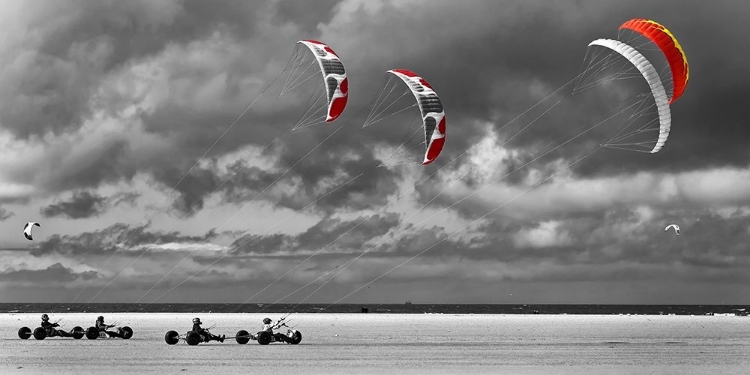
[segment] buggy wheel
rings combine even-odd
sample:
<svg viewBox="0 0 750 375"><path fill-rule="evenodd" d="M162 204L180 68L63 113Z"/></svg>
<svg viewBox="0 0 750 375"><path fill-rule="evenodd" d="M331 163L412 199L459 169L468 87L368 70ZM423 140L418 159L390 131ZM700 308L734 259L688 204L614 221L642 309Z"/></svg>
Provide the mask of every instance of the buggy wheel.
<svg viewBox="0 0 750 375"><path fill-rule="evenodd" d="M179 341L179 335L177 331L171 330L166 333L165 338L165 342L170 345L174 345L178 343Z"/></svg>
<svg viewBox="0 0 750 375"><path fill-rule="evenodd" d="M18 337L25 340L31 337L32 333L32 331L27 327L23 327L18 330Z"/></svg>
<svg viewBox="0 0 750 375"><path fill-rule="evenodd" d="M251 338L248 332L244 330L241 330L237 332L236 336L236 340L238 344L247 344Z"/></svg>
<svg viewBox="0 0 750 375"><path fill-rule="evenodd" d="M34 339L41 340L45 339L47 335L45 329L41 327L37 327L33 332Z"/></svg>
<svg viewBox="0 0 750 375"><path fill-rule="evenodd" d="M295 345L300 343L302 339L302 335L301 332L297 331L296 330L290 338L291 339L290 344L291 344Z"/></svg>
<svg viewBox="0 0 750 375"><path fill-rule="evenodd" d="M130 339L133 335L133 330L128 326L124 326L121 328L122 334L122 338L125 339Z"/></svg>
<svg viewBox="0 0 750 375"><path fill-rule="evenodd" d="M186 336L186 340L187 344L193 346L197 345L202 341L202 337L199 333L194 331L190 331Z"/></svg>
<svg viewBox="0 0 750 375"><path fill-rule="evenodd" d="M272 341L272 337L270 333L266 331L260 331L257 336L257 340L260 345L267 345Z"/></svg>
<svg viewBox="0 0 750 375"><path fill-rule="evenodd" d="M85 334L85 332L82 327L78 326L77 326L73 328L72 333L74 339L81 339Z"/></svg>
<svg viewBox="0 0 750 375"><path fill-rule="evenodd" d="M99 338L99 330L95 327L90 327L86 330L85 335L88 339L93 340Z"/></svg>

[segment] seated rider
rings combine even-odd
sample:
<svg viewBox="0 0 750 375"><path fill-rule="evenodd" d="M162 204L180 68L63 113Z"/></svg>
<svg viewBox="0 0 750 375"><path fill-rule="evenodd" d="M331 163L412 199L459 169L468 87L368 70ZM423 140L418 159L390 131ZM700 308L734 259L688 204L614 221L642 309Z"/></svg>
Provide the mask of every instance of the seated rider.
<svg viewBox="0 0 750 375"><path fill-rule="evenodd" d="M202 328L200 319L196 317L193 320L193 324L192 331L198 332L200 334L205 338L205 341L216 340L222 342L224 341L225 335L220 336L211 334L208 330Z"/></svg>
<svg viewBox="0 0 750 375"><path fill-rule="evenodd" d="M101 332L103 331L111 337L117 337L121 338L123 337L121 333L120 333L118 328L118 332L112 331L108 331L106 330L115 326L113 325L108 325L104 323L104 317L100 315L97 319L95 326Z"/></svg>
<svg viewBox="0 0 750 375"><path fill-rule="evenodd" d="M266 317L266 318L263 319L263 331L266 331L272 334L273 334L273 325L271 319Z"/></svg>
<svg viewBox="0 0 750 375"><path fill-rule="evenodd" d="M275 327L276 323L273 323L271 319L267 317L263 319L263 331L269 332L269 333L277 339L277 341L283 341L288 342L286 341L292 340L289 337L282 333L278 332L274 333L273 330Z"/></svg>
<svg viewBox="0 0 750 375"><path fill-rule="evenodd" d="M55 329L55 327L59 327L59 323L50 323L48 315L46 313L41 315L41 320L42 318L41 327L47 331L49 336L53 336L58 335L64 337L72 337L72 335L67 332L60 330Z"/></svg>

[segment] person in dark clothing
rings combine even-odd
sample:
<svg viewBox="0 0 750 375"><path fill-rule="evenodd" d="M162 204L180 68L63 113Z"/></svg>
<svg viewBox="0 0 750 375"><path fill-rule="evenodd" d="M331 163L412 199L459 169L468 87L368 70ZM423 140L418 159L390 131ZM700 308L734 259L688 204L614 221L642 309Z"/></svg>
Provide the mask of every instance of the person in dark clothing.
<svg viewBox="0 0 750 375"><path fill-rule="evenodd" d="M113 327L116 325L108 325L104 323L104 317L100 315L97 319L95 326L100 332L104 332L111 337L114 337L123 338L123 336L119 328L117 332L113 331L108 331L106 330Z"/></svg>
<svg viewBox="0 0 750 375"><path fill-rule="evenodd" d="M279 341L290 342L291 338L284 334L280 332L273 333L273 330L276 326L279 322L272 323L272 320L269 318L263 318L263 331L267 331Z"/></svg>
<svg viewBox="0 0 750 375"><path fill-rule="evenodd" d="M193 324L192 331L198 332L200 334L207 340L205 341L216 340L223 343L225 335L220 336L211 334L208 330L202 328L200 319L196 317L193 320Z"/></svg>
<svg viewBox="0 0 750 375"><path fill-rule="evenodd" d="M269 318L264 318L263 321L263 331L266 331L272 334L273 334L273 327L272 320Z"/></svg>
<svg viewBox="0 0 750 375"><path fill-rule="evenodd" d="M55 329L56 327L60 327L58 323L53 323L49 322L49 317L46 313L41 315L41 320L42 318L41 327L47 331L47 335L51 337L57 336L68 337L72 337L73 335L69 333L62 330Z"/></svg>

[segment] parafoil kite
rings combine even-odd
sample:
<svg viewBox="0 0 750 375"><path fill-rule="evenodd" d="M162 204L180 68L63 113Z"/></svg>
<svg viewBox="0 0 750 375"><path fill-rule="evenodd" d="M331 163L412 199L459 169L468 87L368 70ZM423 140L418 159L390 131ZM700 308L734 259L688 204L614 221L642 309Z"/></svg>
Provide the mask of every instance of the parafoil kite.
<svg viewBox="0 0 750 375"><path fill-rule="evenodd" d="M680 229L678 225L674 224L671 224L664 228L664 230L665 232L669 230L670 228L674 229L676 235L679 236L680 234Z"/></svg>
<svg viewBox="0 0 750 375"><path fill-rule="evenodd" d="M327 105L325 115L325 122L332 122L338 118L345 109L348 99L348 80L344 66L339 57L330 46L316 40L302 40L297 42L297 46L303 46L311 52L322 73ZM285 87L282 92L288 91L292 88L297 86L311 77L305 75L309 65L303 62L308 58L300 51L296 49L288 67L290 70Z"/></svg>
<svg viewBox="0 0 750 375"><path fill-rule="evenodd" d="M316 40L309 39L296 42L303 44L312 51L320 66L320 70L323 75L323 80L326 86L326 90L328 102L328 109L326 118L326 122L330 122L337 119L344 110L347 101L349 97L349 82L346 76L346 71L342 62L338 55L327 45Z"/></svg>
<svg viewBox="0 0 750 375"><path fill-rule="evenodd" d="M391 137L396 132L405 131L400 144L391 154L383 159L381 165L390 166L415 164L419 162L423 165L427 165L435 161L442 151L445 143L446 131L446 116L441 100L433 88L424 78L409 70L403 69L393 69L387 71L382 85L373 100L370 112L363 126L363 128L388 119L390 124L384 128L389 130L383 133ZM406 111L413 107L419 107L420 117ZM412 95L416 100L411 101Z"/></svg>
<svg viewBox="0 0 750 375"><path fill-rule="evenodd" d="M403 69L393 69L386 72L394 75L402 80L407 86L417 101L421 113L424 132L425 145L422 165L427 165L435 161L440 154L445 144L446 130L446 119L444 109L441 101L437 94L429 83L423 78L411 71Z"/></svg>
<svg viewBox="0 0 750 375"><path fill-rule="evenodd" d="M665 144L669 135L671 124L671 115L669 107L669 101L666 92L657 72L653 65L639 52L634 48L620 41L608 39L597 39L589 44L589 46L598 46L610 49L625 58L636 67L648 84L655 102L657 110L659 126L658 133L658 137L653 147L649 152L654 153L658 152Z"/></svg>
<svg viewBox="0 0 750 375"><path fill-rule="evenodd" d="M36 222L28 222L24 227L23 232L25 237L29 240L33 240L32 235L32 228L35 226L40 227L40 224Z"/></svg>
<svg viewBox="0 0 750 375"><path fill-rule="evenodd" d="M667 28L655 21L641 18L637 18L624 22L619 28L619 30L630 30L639 34L651 40L662 52L666 58L671 71L673 86L673 91L669 101L670 104L680 97L684 91L689 79L689 67L685 53L679 42Z"/></svg>

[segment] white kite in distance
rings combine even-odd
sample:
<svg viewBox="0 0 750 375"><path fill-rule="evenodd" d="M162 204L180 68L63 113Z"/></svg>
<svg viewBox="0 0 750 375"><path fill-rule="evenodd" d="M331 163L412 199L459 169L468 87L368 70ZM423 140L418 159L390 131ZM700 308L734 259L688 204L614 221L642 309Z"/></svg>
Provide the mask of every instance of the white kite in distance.
<svg viewBox="0 0 750 375"><path fill-rule="evenodd" d="M40 226L40 224L36 222L29 222L24 226L23 233L24 231L24 236L29 240L33 240L32 235L32 230L33 226L41 227Z"/></svg>
<svg viewBox="0 0 750 375"><path fill-rule="evenodd" d="M665 228L665 232L672 228L674 229L676 235L679 236L680 234L680 229L678 225L674 224L670 224Z"/></svg>

